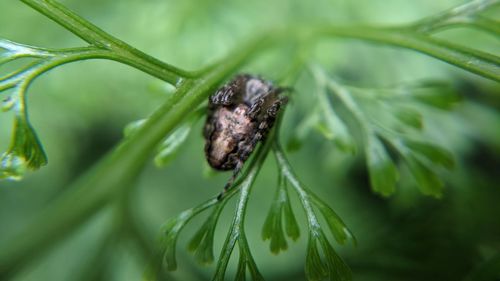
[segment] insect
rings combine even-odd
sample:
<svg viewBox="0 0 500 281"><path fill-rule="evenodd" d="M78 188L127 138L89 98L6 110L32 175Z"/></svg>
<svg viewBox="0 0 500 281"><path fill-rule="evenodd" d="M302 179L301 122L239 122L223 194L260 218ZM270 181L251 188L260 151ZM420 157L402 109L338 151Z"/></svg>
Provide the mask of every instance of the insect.
<svg viewBox="0 0 500 281"><path fill-rule="evenodd" d="M233 174L218 197L219 200L233 183L244 164L258 143L264 139L273 125L282 105L287 102L287 97L279 95L287 88L276 87L271 82L252 75L244 74L237 76L231 81L220 88L209 97L208 112L203 134L206 141L205 148L206 159L212 168L223 171L233 170Z"/></svg>

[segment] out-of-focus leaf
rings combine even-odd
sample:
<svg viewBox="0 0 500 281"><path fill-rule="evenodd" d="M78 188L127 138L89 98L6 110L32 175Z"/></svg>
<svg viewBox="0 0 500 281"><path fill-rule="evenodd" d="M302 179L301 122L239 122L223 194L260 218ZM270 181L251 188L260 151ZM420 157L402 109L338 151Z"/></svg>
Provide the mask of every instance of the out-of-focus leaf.
<svg viewBox="0 0 500 281"><path fill-rule="evenodd" d="M396 181L398 181L399 175L398 171L393 161L390 157L382 143L374 134L368 136L366 147L366 152L368 171L369 169L370 180L373 190L385 196L391 195L395 190Z"/></svg>
<svg viewBox="0 0 500 281"><path fill-rule="evenodd" d="M134 121L126 125L123 131L124 137L126 137L126 138L131 136L137 132L147 120L148 119L140 119L135 121Z"/></svg>
<svg viewBox="0 0 500 281"><path fill-rule="evenodd" d="M169 136L165 140L160 146L158 154L154 157L155 164L160 167L163 167L171 163L171 162L176 156L179 149L184 142L187 138L191 130L192 123L185 123L178 128Z"/></svg>
<svg viewBox="0 0 500 281"><path fill-rule="evenodd" d="M415 152L425 157L435 164L438 164L448 169L452 169L454 166L454 162L453 155L447 150L441 147L434 144L423 142L409 140L405 140L404 143L407 147L411 149Z"/></svg>
<svg viewBox="0 0 500 281"><path fill-rule="evenodd" d="M188 244L188 250L195 253L196 260L202 264L209 264L213 262L214 258L213 249L214 237L215 229L217 224L217 220L222 209L222 204L219 204L213 211L202 226L200 228L193 237Z"/></svg>
<svg viewBox="0 0 500 281"><path fill-rule="evenodd" d="M286 149L288 152L299 151L303 144L303 140L301 140L295 135L294 135L287 141L286 145Z"/></svg>
<svg viewBox="0 0 500 281"><path fill-rule="evenodd" d="M162 231L165 236L162 236L161 243L162 245L163 257L167 270L173 271L177 269L176 254L176 242L180 231L186 222L178 217L175 217L166 222L164 226L162 227Z"/></svg>
<svg viewBox="0 0 500 281"><path fill-rule="evenodd" d="M318 101L322 110L322 116L324 120L326 127L328 133L324 134L328 138L333 140L337 147L343 151L348 152L355 153L355 145L353 140L345 124L339 117L335 112L326 93L326 89L318 89Z"/></svg>
<svg viewBox="0 0 500 281"><path fill-rule="evenodd" d="M398 119L401 122L407 125L417 129L422 129L423 125L422 119L422 115L417 111L413 109L409 108L399 108L392 112Z"/></svg>
<svg viewBox="0 0 500 281"><path fill-rule="evenodd" d="M177 268L176 257L176 243L180 232L184 227L189 220L200 211L195 210L201 206L189 209L170 219L161 227L161 246L164 264L166 265L167 270L174 270ZM202 210L207 207L203 207Z"/></svg>
<svg viewBox="0 0 500 281"><path fill-rule="evenodd" d="M192 112L187 120L175 129L162 143L158 148L158 152L154 159L155 163L158 167L163 167L169 165L176 156L178 152L182 145L190 134L192 128L196 122L206 111L206 107L202 107Z"/></svg>
<svg viewBox="0 0 500 281"><path fill-rule="evenodd" d="M287 143L286 147L289 152L298 150L302 147L303 143L310 132L320 120L318 110L313 110L312 113L307 115L294 129L294 133Z"/></svg>
<svg viewBox="0 0 500 281"><path fill-rule="evenodd" d="M325 122L318 121L314 126L313 128L325 138L332 141L335 139L334 133L331 131L327 124L323 123Z"/></svg>
<svg viewBox="0 0 500 281"><path fill-rule="evenodd" d="M428 167L415 157L412 153L408 152L403 155L404 160L408 166L411 173L414 177L417 183L419 188L423 194L432 196L438 198L442 196L443 183L435 173Z"/></svg>
<svg viewBox="0 0 500 281"><path fill-rule="evenodd" d="M445 84L433 84L432 87L414 89L411 94L413 98L425 104L441 109L448 110L461 101L462 97L458 93L451 85Z"/></svg>

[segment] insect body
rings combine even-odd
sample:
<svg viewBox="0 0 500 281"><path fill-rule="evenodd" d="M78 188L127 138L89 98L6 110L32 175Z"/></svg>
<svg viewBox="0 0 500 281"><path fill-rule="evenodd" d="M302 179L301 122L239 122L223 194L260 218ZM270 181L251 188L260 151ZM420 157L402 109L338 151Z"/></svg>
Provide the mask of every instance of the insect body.
<svg viewBox="0 0 500 281"><path fill-rule="evenodd" d="M205 153L210 166L217 170L233 170L233 175L226 185L224 190L230 187L245 162L259 141L264 140L274 123L281 106L287 101L286 97L280 95L285 88L276 87L270 82L251 75L240 75L216 91L209 99L207 120L204 129L204 136L206 140Z"/></svg>

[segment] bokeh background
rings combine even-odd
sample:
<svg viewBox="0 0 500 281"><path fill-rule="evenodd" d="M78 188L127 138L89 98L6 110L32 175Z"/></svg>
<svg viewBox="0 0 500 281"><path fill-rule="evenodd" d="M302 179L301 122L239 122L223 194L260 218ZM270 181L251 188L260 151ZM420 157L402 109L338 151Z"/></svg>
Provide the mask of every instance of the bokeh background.
<svg viewBox="0 0 500 281"><path fill-rule="evenodd" d="M344 154L319 135L311 134L300 150L289 154L292 164L302 180L333 207L355 234L359 245L335 247L353 270L354 280L500 280L500 179L500 87L498 83L481 78L429 57L411 51L353 40L337 39L322 42L315 50L313 59L343 79L359 85L384 85L429 78L451 82L464 99L450 112L435 112L424 125L439 132L439 137L455 155L458 162L454 171L441 174L446 184L443 199L422 196L410 181L403 181L395 195L384 199L371 191L363 156ZM68 188L69 184L112 148L122 138L124 126L132 121L146 117L172 93L172 87L136 70L110 61L88 61L61 66L35 82L29 91L29 114L49 157L49 165L17 182L0 181L0 250L38 213ZM456 0L397 0L377 1L319 0L311 1L285 0L223 1L123 0L66 0L61 2L106 31L145 52L172 64L187 69L197 69L223 56L240 42L271 27L327 22L342 24L398 24L410 22L462 3ZM126 238L126 233L109 235L115 219L110 206L79 227L77 231L25 267L15 280L140 280L149 258L138 243ZM162 222L187 208L194 206L219 192L229 175L211 173L204 159L200 122L170 166L159 169L151 162L142 173L132 198L134 214L148 243L154 245ZM246 223L251 248L258 266L267 280L305 280L303 269L305 257L304 217L295 197L291 199L301 224L302 236L299 241L290 243L287 251L276 256L270 253L268 243L260 240L260 232L276 186L276 171L274 162L270 156L257 181L251 197ZM0 2L0 37L26 44L56 48L82 46L84 42L19 1L6 0ZM178 270L169 276L173 280L209 280L215 265L199 266L186 249L186 242L203 221L203 215L188 225L178 244ZM436 36L498 55L500 48L499 37L463 28L440 32ZM284 121L282 139L286 140L313 102L308 79L299 80L294 86L297 90ZM275 80L289 60L289 53L280 49L270 51L243 69ZM216 253L218 253L231 219L234 199L226 208L216 232ZM0 117L0 150L4 151L8 145L12 116L4 112Z"/></svg>

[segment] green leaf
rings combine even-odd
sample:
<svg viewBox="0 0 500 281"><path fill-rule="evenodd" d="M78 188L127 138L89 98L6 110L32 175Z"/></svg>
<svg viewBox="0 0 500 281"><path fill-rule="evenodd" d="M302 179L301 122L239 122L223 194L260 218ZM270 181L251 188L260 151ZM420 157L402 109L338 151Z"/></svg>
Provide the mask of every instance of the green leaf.
<svg viewBox="0 0 500 281"><path fill-rule="evenodd" d="M191 128L192 124L186 122L178 128L170 135L167 137L158 150L158 154L154 157L155 164L160 167L164 167L171 163L171 162L176 156L178 151L181 146L185 141L189 135Z"/></svg>
<svg viewBox="0 0 500 281"><path fill-rule="evenodd" d="M437 145L431 143L416 141L409 140L405 140L404 145L411 149L414 152L425 157L433 163L438 164L448 169L452 169L455 164L453 156L451 152Z"/></svg>
<svg viewBox="0 0 500 281"><path fill-rule="evenodd" d="M131 136L137 132L144 124L147 120L148 119L140 119L135 121L134 121L126 125L123 131L124 137L127 138Z"/></svg>
<svg viewBox="0 0 500 281"><path fill-rule="evenodd" d="M419 160L411 153L404 153L403 157L405 161L408 166L411 173L414 177L417 183L419 188L423 194L432 196L438 198L442 197L442 191L444 184L434 172L434 171L430 169Z"/></svg>
<svg viewBox="0 0 500 281"><path fill-rule="evenodd" d="M318 238L322 247L328 271L329 280L349 281L352 280L352 273L350 269L344 261L340 257L333 248L326 238L323 235Z"/></svg>
<svg viewBox="0 0 500 281"><path fill-rule="evenodd" d="M327 266L320 257L319 252L317 246L317 239L310 233L307 247L307 251L305 267L305 271L307 279L311 281L319 281L324 279L328 274L328 270Z"/></svg>
<svg viewBox="0 0 500 281"><path fill-rule="evenodd" d="M345 152L355 153L355 145L353 140L345 124L338 116L335 112L328 97L326 93L326 89L324 88L318 90L318 101L322 110L322 116L326 124L326 127L331 138L339 149Z"/></svg>
<svg viewBox="0 0 500 281"><path fill-rule="evenodd" d="M162 226L161 231L163 235L161 237L161 242L164 262L166 266L167 270L171 271L177 269L176 254L176 245L177 239L181 230L182 230L189 220L193 218L197 214L210 206L212 202L208 201L203 204L193 208L189 209L170 219Z"/></svg>
<svg viewBox="0 0 500 281"><path fill-rule="evenodd" d="M449 110L462 100L462 97L458 93L451 85L444 83L431 83L427 84L422 84L422 88L413 89L411 93L412 97L416 100L427 105L441 109L445 110Z"/></svg>
<svg viewBox="0 0 500 281"><path fill-rule="evenodd" d="M270 249L273 254L278 254L282 250L286 250L288 247L287 243L283 229L282 219L283 205L284 202L282 192L282 188L278 187L275 198L272 204L269 212L264 223L262 231L262 238L264 241L270 239Z"/></svg>
<svg viewBox="0 0 500 281"><path fill-rule="evenodd" d="M287 198L284 204L283 209L285 220L285 226L287 235L293 240L295 241L299 238L300 234L300 230L294 213L293 212L290 201L288 197L288 192L286 192L286 196Z"/></svg>
<svg viewBox="0 0 500 281"><path fill-rule="evenodd" d="M332 208L331 208L317 196L311 193L311 197L313 200L313 204L318 208L325 219L330 230L336 241L340 244L345 244L348 239L351 239L355 245L357 243L355 238L351 231L347 227L340 217L336 213Z"/></svg>
<svg viewBox="0 0 500 281"><path fill-rule="evenodd" d="M13 134L9 148L0 158L0 179L20 180L28 169L35 170L47 164L47 158L42 146L32 127L24 116L15 116Z"/></svg>
<svg viewBox="0 0 500 281"><path fill-rule="evenodd" d="M276 159L283 175L297 192L307 217L309 231L305 269L307 280L322 280L327 277L331 280L351 280L351 274L349 268L336 253L329 243L325 236L320 223L314 210L315 205L325 217L334 236L340 241L344 242L348 237L354 239L339 217L321 200L317 196L302 185L292 170L287 160L278 143L276 141L274 149ZM317 247L318 238L323 248L323 251L326 262L323 261Z"/></svg>
<svg viewBox="0 0 500 281"><path fill-rule="evenodd" d="M287 250L288 246L282 227L281 216L282 215L278 215L277 217L276 215L276 221L274 226L275 232L272 236L271 238L270 245L270 249L273 254L277 254L281 251Z"/></svg>
<svg viewBox="0 0 500 281"><path fill-rule="evenodd" d="M367 163L370 176L370 180L373 190L385 196L391 195L395 190L396 181L397 183L399 176L398 171L393 161L389 156L385 148L381 142L374 134L368 136L366 145Z"/></svg>
<svg viewBox="0 0 500 281"><path fill-rule="evenodd" d="M195 253L196 260L201 264L208 264L212 263L214 259L213 248L213 242L215 226L215 223L208 219L203 225L196 233L191 240L188 245L188 250Z"/></svg>
<svg viewBox="0 0 500 281"><path fill-rule="evenodd" d="M398 108L393 111L393 114L397 117L399 121L407 125L416 129L422 129L423 125L422 119L422 115L417 111L413 109L409 108Z"/></svg>
<svg viewBox="0 0 500 281"><path fill-rule="evenodd" d="M164 226L162 227L162 231L165 236L161 236L161 240L163 255L164 262L166 266L167 270L171 271L176 270L177 266L176 257L176 244L179 233L186 221L183 220L178 217L175 217L166 222Z"/></svg>
<svg viewBox="0 0 500 281"><path fill-rule="evenodd" d="M279 212L279 206L274 202L273 202L267 216L265 221L263 227L261 234L262 239L265 241L269 239L273 236L273 233L275 225L276 217L280 215Z"/></svg>
<svg viewBox="0 0 500 281"><path fill-rule="evenodd" d="M249 270L251 277L253 281L264 281L264 279L262 275L259 271L254 261L249 252L246 252L247 266Z"/></svg>
<svg viewBox="0 0 500 281"><path fill-rule="evenodd" d="M288 151L294 151L299 150L302 146L306 137L308 137L309 133L313 129L320 119L319 113L317 109L315 109L309 114L295 127L294 132L290 139L287 143L286 147Z"/></svg>
<svg viewBox="0 0 500 281"><path fill-rule="evenodd" d="M158 149L158 152L154 159L155 163L158 167L162 167L166 166L171 163L176 156L179 151L181 146L185 142L191 131L191 129L199 118L204 115L206 111L206 107L201 107L196 110L192 112L187 120L175 129L162 143Z"/></svg>
<svg viewBox="0 0 500 281"><path fill-rule="evenodd" d="M332 141L335 139L335 135L334 134L330 129L324 122L318 121L314 126L313 128L321 135L326 139Z"/></svg>
<svg viewBox="0 0 500 281"><path fill-rule="evenodd" d="M195 234L188 244L188 250L195 253L196 260L202 264L209 264L213 262L214 258L213 247L215 230L219 216L223 208L223 204L218 204L214 209L205 222Z"/></svg>
<svg viewBox="0 0 500 281"><path fill-rule="evenodd" d="M297 151L301 148L303 144L303 140L299 139L300 138L296 135L294 135L290 137L290 138L287 142L286 146L286 150L290 152Z"/></svg>
<svg viewBox="0 0 500 281"><path fill-rule="evenodd" d="M247 263L245 258L245 254L242 253L240 249L240 252L238 264L235 279L233 280L240 281L245 281L246 279L246 268Z"/></svg>

